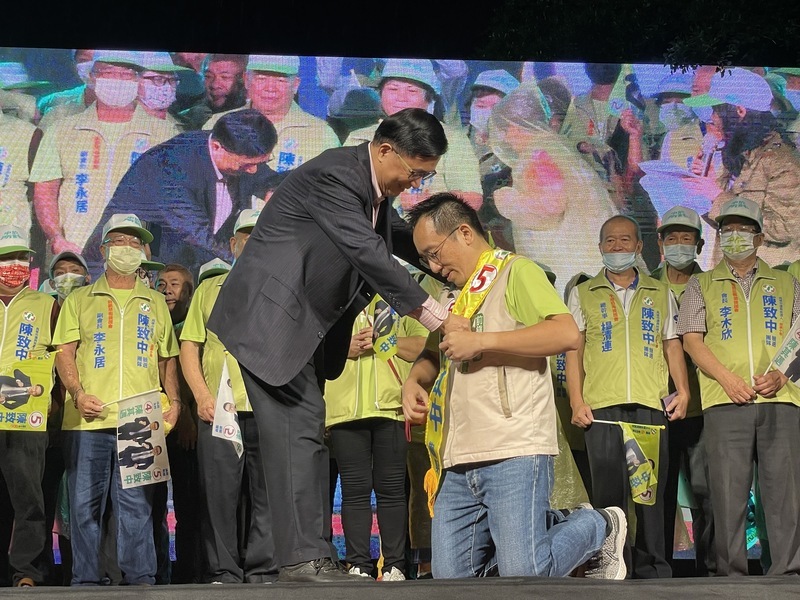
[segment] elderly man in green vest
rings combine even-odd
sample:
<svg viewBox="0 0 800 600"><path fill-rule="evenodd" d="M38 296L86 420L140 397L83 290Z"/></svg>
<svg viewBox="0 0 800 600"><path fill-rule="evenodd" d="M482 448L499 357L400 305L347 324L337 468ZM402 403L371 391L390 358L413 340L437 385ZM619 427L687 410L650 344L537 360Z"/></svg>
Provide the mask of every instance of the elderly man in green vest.
<svg viewBox="0 0 800 600"><path fill-rule="evenodd" d="M678 331L683 337L684 346L697 366L701 392L712 504L714 515L718 575L747 575L748 569L745 536L747 503L753 479L753 464L758 461L758 475L772 560L767 575L800 574L800 463L794 455L800 428L800 390L779 371L772 368L771 361L800 311L800 283L788 273L771 268L756 254L764 241L762 211L755 202L737 196L723 205L717 218L717 242L725 257L713 270L694 276L687 286L680 309Z"/></svg>
<svg viewBox="0 0 800 600"><path fill-rule="evenodd" d="M669 466L667 479L665 483L665 548L667 561L673 564L674 534L678 500L678 486L680 470L684 471L695 500L695 506L692 510L692 524L695 553L695 575L706 575L715 573L715 558L713 550L713 522L707 475L708 468L703 436L703 418L699 385L696 370L686 354L690 397L685 419L670 422L668 426ZM691 276L703 272L696 259L704 247L701 218L696 211L679 205L668 209L661 217L661 223L657 230L659 237L658 243L664 262L651 275L666 284L674 294L679 307ZM670 380L670 392L675 391L674 383Z"/></svg>
<svg viewBox="0 0 800 600"><path fill-rule="evenodd" d="M638 223L629 217L618 215L607 220L601 228L599 245L604 267L595 277L573 288L567 302L582 334L578 349L567 353L566 374L574 425L586 428L585 438L591 473L593 502L605 506L617 506L626 511L632 496L626 461L626 449L618 422L664 427L669 422L685 417L689 397L686 364L680 341L675 330L676 302L667 285L643 273L636 267L643 245ZM637 530L630 560L632 578L671 577L671 568L665 557L664 538L664 493L668 464L668 435L665 429L660 431L659 449L656 469L655 503L635 503ZM669 375L673 380L678 393L662 406L662 399L667 397Z"/></svg>

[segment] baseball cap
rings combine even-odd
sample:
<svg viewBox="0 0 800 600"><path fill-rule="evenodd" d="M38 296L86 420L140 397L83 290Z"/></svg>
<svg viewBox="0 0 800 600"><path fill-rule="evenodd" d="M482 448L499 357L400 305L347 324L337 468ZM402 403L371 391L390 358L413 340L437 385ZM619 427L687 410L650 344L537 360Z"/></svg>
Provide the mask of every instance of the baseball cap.
<svg viewBox="0 0 800 600"><path fill-rule="evenodd" d="M684 104L693 107L713 106L723 104L729 104L743 107L747 109L764 112L769 111L773 96L771 88L765 79L759 75L746 69L737 67L713 74L709 91L705 94L690 97L684 100Z"/></svg>
<svg viewBox="0 0 800 600"><path fill-rule="evenodd" d="M505 70L501 69L484 71L479 74L470 88L483 87L492 89L506 95L515 89L519 86L519 81Z"/></svg>
<svg viewBox="0 0 800 600"><path fill-rule="evenodd" d="M112 215L108 220L103 227L103 241L105 240L109 232L122 229L131 229L136 231L139 235L144 243L149 243L153 241L154 237L148 230L144 228L140 220L135 214L125 213Z"/></svg>
<svg viewBox="0 0 800 600"><path fill-rule="evenodd" d="M93 63L101 62L106 63L132 67L138 70L142 68L142 57L140 52L123 50L95 50L93 54Z"/></svg>
<svg viewBox="0 0 800 600"><path fill-rule="evenodd" d="M730 216L740 216L751 220L757 223L760 230L763 230L763 218L761 208L753 201L737 196L722 205L720 212L715 218L716 223L721 223L724 218Z"/></svg>
<svg viewBox="0 0 800 600"><path fill-rule="evenodd" d="M433 69L431 61L426 59L388 59L385 64L381 72L381 79L396 78L406 79L418 82L431 88L437 95L441 93L441 84Z"/></svg>
<svg viewBox="0 0 800 600"><path fill-rule="evenodd" d="M88 274L89 270L86 260L79 254L68 250L55 255L50 262L49 271L49 276L50 278L54 277L54 268L59 261L66 259L75 259L86 271Z"/></svg>
<svg viewBox="0 0 800 600"><path fill-rule="evenodd" d="M215 258L203 264L199 269L198 284L207 278L222 274L230 271L232 267L226 262L218 258Z"/></svg>
<svg viewBox="0 0 800 600"><path fill-rule="evenodd" d="M299 71L299 56L262 55L249 55L246 71L261 71L278 73L286 75L297 75Z"/></svg>
<svg viewBox="0 0 800 600"><path fill-rule="evenodd" d="M168 52L142 52L139 65L145 70L160 72L168 72L191 71L188 67L179 66L174 64L172 58Z"/></svg>
<svg viewBox="0 0 800 600"><path fill-rule="evenodd" d="M23 63L19 62L0 62L0 89L5 90L10 90L34 88L49 85L48 81L31 81L28 73Z"/></svg>
<svg viewBox="0 0 800 600"><path fill-rule="evenodd" d="M661 218L661 223L657 230L659 234L668 227L678 225L688 226L702 233L702 226L700 218L697 212L689 208L681 206L674 206L665 212Z"/></svg>
<svg viewBox="0 0 800 600"><path fill-rule="evenodd" d="M691 96L692 80L692 75L688 73L678 73L677 72L668 75L660 80L656 92L656 96L664 94L683 94L687 96Z"/></svg>
<svg viewBox="0 0 800 600"><path fill-rule="evenodd" d="M20 229L12 225L4 225L0 227L0 255L3 255L16 252L34 252L29 246L29 241L27 235Z"/></svg>
<svg viewBox="0 0 800 600"><path fill-rule="evenodd" d="M167 266L163 263L156 261L149 260L143 257L141 262L140 267L148 271L161 271ZM144 255L144 251L142 254Z"/></svg>
<svg viewBox="0 0 800 600"><path fill-rule="evenodd" d="M244 209L238 216L234 226L234 233L235 233L242 229L254 227L261 213L261 210L251 209Z"/></svg>

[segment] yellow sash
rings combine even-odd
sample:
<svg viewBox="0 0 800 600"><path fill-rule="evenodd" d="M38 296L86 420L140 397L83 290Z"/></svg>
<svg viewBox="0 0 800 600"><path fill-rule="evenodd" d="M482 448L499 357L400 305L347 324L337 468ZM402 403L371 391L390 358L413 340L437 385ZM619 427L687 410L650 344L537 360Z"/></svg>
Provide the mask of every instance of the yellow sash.
<svg viewBox="0 0 800 600"><path fill-rule="evenodd" d="M425 443L430 457L431 469L426 473L424 487L428 497L428 507L433 518L433 505L439 489L442 468L441 454L445 428L445 404L452 375L452 362L440 352L440 372L429 394L430 408L426 425ZM492 249L483 253L479 259L477 268L460 293L452 309L452 313L470 319L482 304L501 270L511 262L515 255L502 249Z"/></svg>

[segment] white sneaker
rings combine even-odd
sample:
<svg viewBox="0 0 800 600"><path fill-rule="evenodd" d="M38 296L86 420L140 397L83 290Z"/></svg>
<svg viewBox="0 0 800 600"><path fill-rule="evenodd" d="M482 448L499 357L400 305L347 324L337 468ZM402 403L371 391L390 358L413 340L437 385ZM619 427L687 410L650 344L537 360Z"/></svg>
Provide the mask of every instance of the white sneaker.
<svg viewBox="0 0 800 600"><path fill-rule="evenodd" d="M623 551L627 535L627 521L624 511L618 507L608 507L604 509L596 509L607 517L611 527L611 532L607 536L599 552L589 561L590 567L585 574L585 578L610 579L621 580L626 578L627 570L623 556Z"/></svg>
<svg viewBox="0 0 800 600"><path fill-rule="evenodd" d="M352 575L355 575L367 578L371 578L371 576L368 572L364 571L363 571L358 567L354 566L349 569L348 573Z"/></svg>
<svg viewBox="0 0 800 600"><path fill-rule="evenodd" d="M390 571L385 571L382 576L382 581L403 581L407 579L402 572L398 568L393 566Z"/></svg>

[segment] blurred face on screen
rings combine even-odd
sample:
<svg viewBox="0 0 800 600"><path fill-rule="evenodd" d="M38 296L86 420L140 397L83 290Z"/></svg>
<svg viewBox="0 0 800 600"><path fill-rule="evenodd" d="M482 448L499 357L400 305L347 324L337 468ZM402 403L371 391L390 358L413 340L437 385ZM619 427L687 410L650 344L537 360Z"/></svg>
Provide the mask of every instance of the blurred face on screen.
<svg viewBox="0 0 800 600"><path fill-rule="evenodd" d="M256 173L259 164L267 162L271 158L269 154L261 156L249 156L236 154L227 150L216 140L212 139L211 144L211 150L213 162L222 174L231 176L240 175L245 173L252 174Z"/></svg>
<svg viewBox="0 0 800 600"><path fill-rule="evenodd" d="M189 282L182 272L174 271L170 271L165 273L163 271L159 276L157 286L157 290L165 295L165 300L170 312L174 311L176 307L188 302L189 296Z"/></svg>
<svg viewBox="0 0 800 600"><path fill-rule="evenodd" d="M298 77L278 73L259 71L249 71L245 79L245 84L252 107L272 120L283 118L288 112L298 88L300 82Z"/></svg>
<svg viewBox="0 0 800 600"><path fill-rule="evenodd" d="M136 99L138 94L138 73L134 68L118 64L95 62L89 78L89 87L93 88L99 103L112 107L123 107L131 105Z"/></svg>
<svg viewBox="0 0 800 600"><path fill-rule="evenodd" d="M390 116L403 109L408 108L419 108L427 111L429 101L427 98L426 89L420 84L404 79L388 79L383 85L381 89L381 106L386 115Z"/></svg>
<svg viewBox="0 0 800 600"><path fill-rule="evenodd" d="M205 86L207 99L212 108L220 108L224 106L229 96L233 95L243 84L243 70L240 64L235 63L231 61L216 61L208 64L205 73Z"/></svg>

